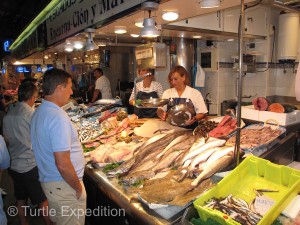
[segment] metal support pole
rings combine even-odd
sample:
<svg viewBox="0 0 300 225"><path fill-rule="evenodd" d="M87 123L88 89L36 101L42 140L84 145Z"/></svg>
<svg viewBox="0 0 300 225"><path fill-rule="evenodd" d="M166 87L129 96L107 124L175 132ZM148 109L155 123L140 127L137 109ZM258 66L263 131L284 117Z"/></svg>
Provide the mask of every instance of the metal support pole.
<svg viewBox="0 0 300 225"><path fill-rule="evenodd" d="M240 142L241 122L241 110L242 90L242 84L243 64L243 48L244 44L243 39L244 35L245 17L245 9L244 0L241 0L240 22L239 25L240 23L239 30L240 28L239 35L239 67L238 86L238 97L237 102L238 100L237 109L237 128L236 137L235 154L236 164L239 165L240 153Z"/></svg>

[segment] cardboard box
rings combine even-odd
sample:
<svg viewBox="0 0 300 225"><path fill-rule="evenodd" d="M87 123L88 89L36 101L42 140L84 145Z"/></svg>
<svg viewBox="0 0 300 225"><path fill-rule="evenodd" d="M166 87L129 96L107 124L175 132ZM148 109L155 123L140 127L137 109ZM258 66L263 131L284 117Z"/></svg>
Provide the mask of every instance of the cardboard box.
<svg viewBox="0 0 300 225"><path fill-rule="evenodd" d="M259 111L257 110L255 110L254 105L250 105L246 106L242 106L241 109L241 117L245 119L256 120L254 121L259 121Z"/></svg>
<svg viewBox="0 0 300 225"><path fill-rule="evenodd" d="M241 109L241 117L244 119L254 120L255 121L266 122L273 124L277 124L284 126L296 123L300 123L300 111L298 110L293 111L295 112L287 113L278 113L266 111L263 111L255 110L253 105L248 105L250 106L242 106Z"/></svg>

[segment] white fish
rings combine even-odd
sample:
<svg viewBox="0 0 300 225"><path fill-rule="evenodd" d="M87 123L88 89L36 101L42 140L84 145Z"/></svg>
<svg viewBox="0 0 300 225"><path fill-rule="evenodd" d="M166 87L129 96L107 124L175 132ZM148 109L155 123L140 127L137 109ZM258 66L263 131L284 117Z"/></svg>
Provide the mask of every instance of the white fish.
<svg viewBox="0 0 300 225"><path fill-rule="evenodd" d="M191 152L190 152L184 157L182 162L184 163L186 160L190 159L199 154L207 149L221 146L227 141L220 139L217 140L215 140L210 142L203 145Z"/></svg>
<svg viewBox="0 0 300 225"><path fill-rule="evenodd" d="M205 163L200 166L199 167L200 170L204 170L207 168L207 164L208 165L212 162L214 162L220 158L226 155L227 155L232 152L233 154L234 150L234 147L226 147L224 148L220 148L213 153L208 159Z"/></svg>
<svg viewBox="0 0 300 225"><path fill-rule="evenodd" d="M158 159L166 153L170 148L178 143L179 143L186 138L192 134L188 133L186 134L182 134L184 135L179 136L176 138L171 142L170 143L162 152L158 154L155 158Z"/></svg>
<svg viewBox="0 0 300 225"><path fill-rule="evenodd" d="M219 149L220 148L210 148L203 151L193 159L190 165L189 170L189 171L193 171L195 169L196 165L197 165L202 162L205 162L213 153Z"/></svg>

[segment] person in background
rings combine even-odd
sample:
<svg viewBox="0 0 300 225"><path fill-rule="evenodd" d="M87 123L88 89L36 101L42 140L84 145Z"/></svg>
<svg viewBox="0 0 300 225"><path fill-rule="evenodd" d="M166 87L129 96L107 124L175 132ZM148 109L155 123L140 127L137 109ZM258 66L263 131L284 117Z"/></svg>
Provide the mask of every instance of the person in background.
<svg viewBox="0 0 300 225"><path fill-rule="evenodd" d="M43 218L46 224L50 224L50 219L47 212L48 208L48 202L39 181L38 171L34 155L32 149L30 134L30 125L32 116L34 112L33 106L35 102L38 93L36 85L32 82L28 81L26 82L22 82L18 89L18 101L15 106L10 109L3 119L3 131L11 159L11 165L8 172L13 181L14 187L14 194L17 200L18 216L22 225L30 224L29 223L26 217L26 207L28 204L28 197L35 206L37 203L42 212L45 212Z"/></svg>
<svg viewBox="0 0 300 225"><path fill-rule="evenodd" d="M10 164L10 159L4 138L0 135L0 180L1 182L2 172L3 170L8 168ZM3 202L2 195L0 195L0 224L2 225L6 225L7 223L7 219L5 213L3 209Z"/></svg>
<svg viewBox="0 0 300 225"><path fill-rule="evenodd" d="M187 70L182 66L178 65L173 68L169 73L168 78L171 88L164 91L162 98L169 99L169 103L165 106L157 109L157 116L163 120L166 120L167 111L171 108L176 105L183 104L187 105L195 110L195 115L192 115L191 119L186 122L186 127L191 129L196 127L198 121L205 117L205 116L208 111L205 104L204 100L200 92L197 90L188 86L189 82L189 76Z"/></svg>
<svg viewBox="0 0 300 225"><path fill-rule="evenodd" d="M129 99L129 104L135 106L135 99L139 99L141 100L153 98L161 98L163 93L163 89L161 84L158 82L154 81L154 70L152 69L142 69L137 72L139 72L139 76L143 78L144 79L140 82L136 83L136 94L134 88ZM140 118L150 118L157 117L155 108L148 108L150 109L143 108L139 108L135 107L134 109L134 113Z"/></svg>
<svg viewBox="0 0 300 225"><path fill-rule="evenodd" d="M3 119L5 115L8 110L10 104L14 102L13 100L9 101L6 101L4 94L4 93L6 89L3 85L0 85L0 133L2 136L3 132Z"/></svg>
<svg viewBox="0 0 300 225"><path fill-rule="evenodd" d="M44 99L41 104L34 113L31 123L31 137L32 145L39 172L39 178L43 189L48 199L50 210L57 212L54 216L50 215L52 221L59 225L83 225L85 222L85 215L79 214L86 211L86 192L82 181L85 163L82 146L78 138L78 134L68 115L61 107L67 103L72 93L72 76L63 70L54 68L46 71L43 78L43 87Z"/></svg>
<svg viewBox="0 0 300 225"><path fill-rule="evenodd" d="M105 76L103 75L103 71L101 68L98 68L94 69L94 76L96 79L95 88L91 102L93 102L92 103L101 98L104 99L111 99L112 97L110 83L109 79Z"/></svg>

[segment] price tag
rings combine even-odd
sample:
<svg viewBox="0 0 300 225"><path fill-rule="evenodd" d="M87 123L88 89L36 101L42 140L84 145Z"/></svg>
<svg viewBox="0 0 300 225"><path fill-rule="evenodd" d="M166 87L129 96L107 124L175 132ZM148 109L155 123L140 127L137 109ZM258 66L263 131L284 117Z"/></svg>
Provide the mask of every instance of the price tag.
<svg viewBox="0 0 300 225"><path fill-rule="evenodd" d="M256 197L254 205L255 210L262 215L265 215L268 211L275 203L275 201L269 197L265 195L261 195L263 196Z"/></svg>

